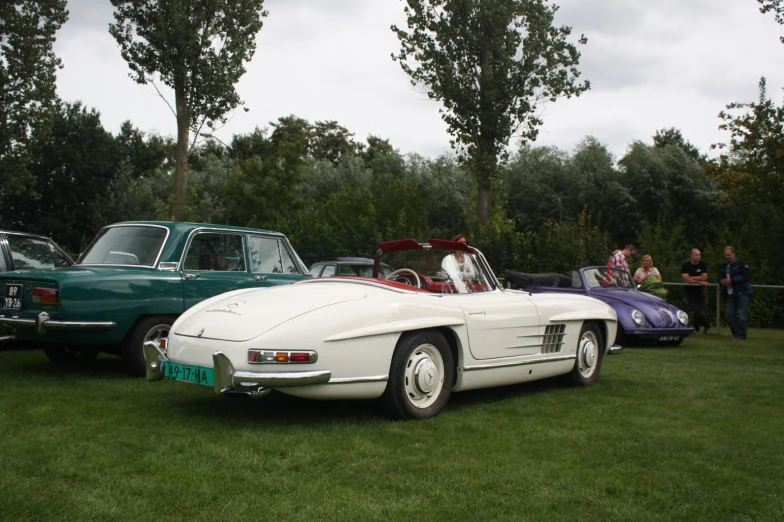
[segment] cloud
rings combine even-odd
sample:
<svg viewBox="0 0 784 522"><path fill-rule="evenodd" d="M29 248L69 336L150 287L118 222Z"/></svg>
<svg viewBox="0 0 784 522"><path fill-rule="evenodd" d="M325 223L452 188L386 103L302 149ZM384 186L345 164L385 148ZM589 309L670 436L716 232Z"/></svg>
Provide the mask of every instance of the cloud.
<svg viewBox="0 0 784 522"><path fill-rule="evenodd" d="M717 114L728 102L756 100L759 76L768 77L768 93L778 98L784 82L784 47L777 38L784 32L771 15L760 15L756 2L731 0L555 0L561 7L556 16L556 24L572 25L574 41L584 33L589 43L581 48L581 77L590 80L593 88L582 96L542 107L544 122L537 144L554 145L569 151L585 136L592 135L609 146L618 158L635 139L648 142L656 130L667 127L680 128L686 138L705 151L714 142L723 141ZM263 6L270 12L257 39L257 52L236 87L250 112L236 111L216 135L227 143L232 134L245 133L291 113L310 121L335 120L362 139L371 134L386 138L403 152L415 152L432 157L450 151L448 130L438 114L441 105L411 86L408 78L391 56L400 49L390 25L406 26L402 0L266 0ZM113 9L108 1L69 0L70 18L58 34L55 49L66 67L58 73L58 92L64 100L81 99L85 105L99 109L105 128L115 133L126 119L144 131L175 135L176 125L170 110L150 86L139 86L131 80L117 44L107 32Z"/></svg>

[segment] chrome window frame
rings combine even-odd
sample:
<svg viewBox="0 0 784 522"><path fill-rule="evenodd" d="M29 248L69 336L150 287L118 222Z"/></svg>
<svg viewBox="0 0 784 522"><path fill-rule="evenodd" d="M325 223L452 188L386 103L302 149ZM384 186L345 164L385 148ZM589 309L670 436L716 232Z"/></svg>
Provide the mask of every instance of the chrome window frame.
<svg viewBox="0 0 784 522"><path fill-rule="evenodd" d="M248 250L247 233L243 231L232 230L228 229L223 229L205 228L201 228L195 229L190 232L181 256L177 271L185 272L184 263L193 240L198 234L207 233L223 233L233 235L239 235L243 243L242 246L243 255L245 258L245 271L230 271L202 270L190 269L186 272L211 273L221 273L228 272L237 274L246 273L251 273L247 257Z"/></svg>
<svg viewBox="0 0 784 522"><path fill-rule="evenodd" d="M88 267L92 266L99 267L123 267L146 268L153 269L157 267L159 260L171 234L171 230L167 227L162 225L148 224L122 224L112 225L102 228L99 232L113 228L128 227L137 227L160 228L165 230L166 232L155 260L152 265L140 264L133 265L123 264L98 264L94 263L86 264L77 262L84 254L90 250L97 240L97 234L96 237L79 257L73 266L83 266Z"/></svg>

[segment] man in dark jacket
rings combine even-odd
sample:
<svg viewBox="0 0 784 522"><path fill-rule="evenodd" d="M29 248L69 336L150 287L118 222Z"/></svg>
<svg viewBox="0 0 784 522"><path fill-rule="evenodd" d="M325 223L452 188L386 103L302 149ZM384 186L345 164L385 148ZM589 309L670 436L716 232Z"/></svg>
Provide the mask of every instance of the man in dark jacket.
<svg viewBox="0 0 784 522"><path fill-rule="evenodd" d="M725 316L735 340L746 340L747 334L747 319L748 303L752 290L749 266L747 262L736 258L733 246L727 246L724 251L725 260L719 280L726 290L726 303Z"/></svg>

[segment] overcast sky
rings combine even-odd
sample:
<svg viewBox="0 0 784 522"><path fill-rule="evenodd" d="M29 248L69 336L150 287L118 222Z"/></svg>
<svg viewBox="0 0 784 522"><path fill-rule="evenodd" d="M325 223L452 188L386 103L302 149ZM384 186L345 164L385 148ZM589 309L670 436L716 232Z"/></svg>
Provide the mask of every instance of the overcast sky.
<svg viewBox="0 0 784 522"><path fill-rule="evenodd" d="M718 113L730 102L756 100L759 77L767 76L769 95L779 102L784 84L784 45L777 39L784 32L771 15L759 13L757 0L560 0L555 23L573 26L573 38L585 33L589 43L582 47L581 71L593 88L579 97L550 104L543 109L544 124L536 145L553 145L569 151L585 136L592 135L610 147L618 160L634 140L650 141L656 130L673 126L705 153L712 143L728 140L719 129ZM227 143L233 134L246 133L292 113L309 121L334 120L349 129L360 142L370 134L386 138L403 153L415 152L433 158L449 151L449 136L438 112L440 105L414 89L391 55L399 50L399 42L389 26L395 24L405 28L402 0L265 0L265 8L270 12L258 37L256 54L237 86L248 112L238 111L215 135ZM128 77L128 68L107 28L113 17L109 0L68 0L69 19L57 35L55 50L65 64L57 79L58 93L65 101L80 101L99 110L105 128L115 134L126 119L145 132L176 136L176 123L169 109L150 86L139 86Z"/></svg>

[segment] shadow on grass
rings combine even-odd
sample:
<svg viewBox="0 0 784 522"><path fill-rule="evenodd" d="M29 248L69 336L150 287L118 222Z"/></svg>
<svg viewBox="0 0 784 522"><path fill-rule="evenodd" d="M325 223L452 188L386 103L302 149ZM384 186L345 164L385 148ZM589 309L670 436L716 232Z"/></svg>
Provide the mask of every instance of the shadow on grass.
<svg viewBox="0 0 784 522"><path fill-rule="evenodd" d="M6 350L0 351L0 364L7 367L2 369L14 374L23 374L28 377L57 379L65 376L89 379L103 379L115 377L125 379L137 379L125 372L121 358L117 356L102 354L96 359L92 361L80 362L56 363L50 361L41 349L27 349L23 350ZM8 360L12 366L8 368L9 363L2 364ZM142 378L139 382L145 382Z"/></svg>
<svg viewBox="0 0 784 522"><path fill-rule="evenodd" d="M228 422L238 426L259 428L294 424L298 425L346 423L358 424L382 421L397 422L385 415L380 399L366 400L316 400L299 398L275 391L264 397L259 398L218 396L204 389L206 395L199 397L189 395L169 402L167 406L189 417L224 424ZM534 382L462 392L452 394L443 412L457 412L469 408L503 402L509 399L534 396L564 387L558 377Z"/></svg>

